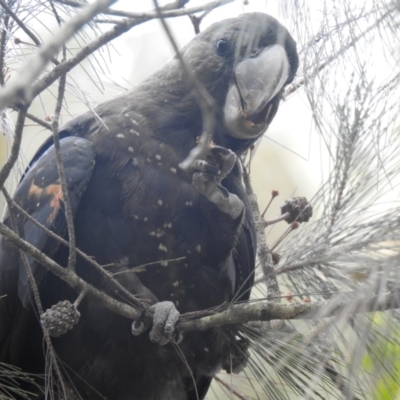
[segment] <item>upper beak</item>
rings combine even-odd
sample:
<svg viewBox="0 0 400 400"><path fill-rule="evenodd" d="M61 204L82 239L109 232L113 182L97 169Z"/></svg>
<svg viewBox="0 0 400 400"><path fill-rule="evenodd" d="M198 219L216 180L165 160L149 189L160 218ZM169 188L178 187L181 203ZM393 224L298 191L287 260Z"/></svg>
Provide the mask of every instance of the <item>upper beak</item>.
<svg viewBox="0 0 400 400"><path fill-rule="evenodd" d="M235 71L235 76L238 88L243 104L243 110L248 118L260 112L267 104L282 88L289 77L290 65L284 48L280 44L276 44L265 49L256 57L250 58L243 61L238 64Z"/></svg>

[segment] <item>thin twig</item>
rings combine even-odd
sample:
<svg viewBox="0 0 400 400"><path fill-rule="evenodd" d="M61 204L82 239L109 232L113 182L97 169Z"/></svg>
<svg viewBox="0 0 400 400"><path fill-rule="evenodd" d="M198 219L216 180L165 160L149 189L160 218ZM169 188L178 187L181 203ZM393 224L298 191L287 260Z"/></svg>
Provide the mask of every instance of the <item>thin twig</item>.
<svg viewBox="0 0 400 400"><path fill-rule="evenodd" d="M12 169L18 158L20 150L25 119L27 111L27 107L23 105L18 113L16 124L15 127L13 145L12 143L11 151L10 155L0 172L0 189L2 188Z"/></svg>
<svg viewBox="0 0 400 400"><path fill-rule="evenodd" d="M16 23L26 34L34 43L38 48L41 44L40 40L36 37L36 36L26 25L14 12L7 4L4 0L0 0L0 4L6 12L8 16L10 16Z"/></svg>
<svg viewBox="0 0 400 400"><path fill-rule="evenodd" d="M289 217L290 217L291 214L288 211L280 216L270 220L264 220L263 223L264 227L266 227L282 221Z"/></svg>
<svg viewBox="0 0 400 400"><path fill-rule="evenodd" d="M313 68L312 74L316 75L345 53L352 48L363 38L374 29L375 29L394 11L394 7L392 7L384 14L372 24L364 30L361 34L354 38L347 44L343 46L336 52L321 63L316 67L312 65L310 68ZM306 77L302 77L291 84L285 89L284 96L287 97L292 95L305 85L306 81Z"/></svg>
<svg viewBox="0 0 400 400"><path fill-rule="evenodd" d="M155 6L159 17L165 32L172 46L177 57L181 64L183 70L195 88L195 92L202 116L203 124L203 132L201 136L201 139L196 147L192 149L186 159L178 165L184 170L190 169L194 161L202 157L205 153L213 136L215 123L215 112L214 101L212 97L198 80L192 70L188 66L182 56L170 30L166 23L161 9L158 4L158 0L152 0Z"/></svg>
<svg viewBox="0 0 400 400"><path fill-rule="evenodd" d="M206 12L227 4L232 2L235 0L220 0L212 1L203 5L196 6L186 9L182 7L189 1L187 0L181 1L183 0L170 3L162 7L163 13L163 17L166 18L176 17L188 15L204 11ZM158 18L158 15L156 11L140 12L130 12L112 9L106 9L101 14L105 14L122 17L130 19L137 19L147 18L151 19ZM74 7L81 7L86 3L68 0L54 0L55 2Z"/></svg>
<svg viewBox="0 0 400 400"><path fill-rule="evenodd" d="M70 196L67 183L66 174L62 158L60 141L59 136L59 122L60 114L64 97L66 81L66 73L60 77L57 99L52 125L53 138L59 176L62 189L62 197L64 205L68 232L69 246L68 269L75 269L76 263L76 243L72 207L71 208ZM65 53L65 46L63 52Z"/></svg>
<svg viewBox="0 0 400 400"><path fill-rule="evenodd" d="M117 0L98 0L89 4L73 17L48 40L38 51L21 69L7 86L0 91L0 110L1 110L20 101L25 104L30 102L32 98L32 85L35 80L49 61L65 43L89 21L97 14Z"/></svg>
<svg viewBox="0 0 400 400"><path fill-rule="evenodd" d="M42 44L35 34L29 29L26 25L13 11L7 4L4 0L0 0L0 4L6 11L8 16L10 16L16 23L26 34L34 43L39 48ZM59 64L58 60L53 57L50 57L50 61L52 61L55 65Z"/></svg>
<svg viewBox="0 0 400 400"><path fill-rule="evenodd" d="M267 244L264 227L264 222L261 216L258 204L257 197L252 188L248 171L244 167L243 169L244 181L246 189L246 193L252 210L257 237L257 254L264 275L267 288L267 298L272 301L280 302L280 298L281 294L275 270L273 264L271 252Z"/></svg>
<svg viewBox="0 0 400 400"><path fill-rule="evenodd" d="M219 312L213 315L205 316L200 316L198 312L192 320L190 313L180 315L179 329L183 331L202 331L222 326L240 324L252 321L259 321L290 320L294 319L307 320L312 320L315 318L329 318L340 315L364 314L369 312L384 311L400 308L398 297L399 293L394 291L378 296L372 296L368 299L360 298L349 307L349 302L345 300L337 301L333 304L329 302L319 302L297 303L283 304L270 301L256 301L249 303L245 303L229 305L227 309ZM207 312L203 311L203 315Z"/></svg>
<svg viewBox="0 0 400 400"><path fill-rule="evenodd" d="M231 385L227 383L223 380L217 375L214 378L215 382L216 381L228 390L229 390L230 394L232 394L241 400L247 400L248 398L243 395L232 387Z"/></svg>
<svg viewBox="0 0 400 400"><path fill-rule="evenodd" d="M91 54L100 48L128 31L134 27L157 17L158 13L153 13L149 16L145 16L132 19L126 19L116 26L101 35L96 39L84 47L73 57L56 67L33 85L32 92L32 99L40 93L47 88L63 74L68 72L80 63ZM164 10L170 10L171 4L175 4L176 2L168 4L164 7L160 8L164 18L171 17L175 17L205 10L209 8L223 5L233 1L234 0L227 0L223 1L213 1L202 6L195 7L186 9L185 11L180 10L170 13Z"/></svg>
<svg viewBox="0 0 400 400"><path fill-rule="evenodd" d="M52 126L51 124L46 122L45 120L41 119L34 115L30 113L27 113L26 116L29 119L35 122L45 128L51 131L52 131Z"/></svg>
<svg viewBox="0 0 400 400"><path fill-rule="evenodd" d="M5 71L5 63L6 45L8 37L8 29L10 16L6 13L2 22L3 27L0 28L0 82L0 86L3 86L5 82L4 69Z"/></svg>
<svg viewBox="0 0 400 400"><path fill-rule="evenodd" d="M196 35L200 33L200 27L201 23L206 16L213 10L211 9L206 11L199 16L198 17L192 14L189 15L189 17L192 23Z"/></svg>

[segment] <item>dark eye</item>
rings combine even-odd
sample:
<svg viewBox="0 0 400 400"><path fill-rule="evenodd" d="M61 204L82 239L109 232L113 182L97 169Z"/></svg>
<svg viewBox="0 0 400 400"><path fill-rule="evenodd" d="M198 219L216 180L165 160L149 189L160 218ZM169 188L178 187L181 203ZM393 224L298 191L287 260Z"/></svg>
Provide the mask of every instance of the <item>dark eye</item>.
<svg viewBox="0 0 400 400"><path fill-rule="evenodd" d="M222 39L219 39L215 42L215 46L219 55L223 56L227 54L230 48L230 44L228 40L224 38L220 38Z"/></svg>
<svg viewBox="0 0 400 400"><path fill-rule="evenodd" d="M261 49L253 49L250 53L250 58L254 58L258 56L261 52Z"/></svg>

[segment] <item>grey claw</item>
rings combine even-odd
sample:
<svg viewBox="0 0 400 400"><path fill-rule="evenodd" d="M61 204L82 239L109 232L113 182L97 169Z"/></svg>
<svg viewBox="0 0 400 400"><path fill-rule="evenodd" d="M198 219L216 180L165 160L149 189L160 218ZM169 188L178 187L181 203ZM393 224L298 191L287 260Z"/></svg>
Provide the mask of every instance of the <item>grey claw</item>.
<svg viewBox="0 0 400 400"><path fill-rule="evenodd" d="M217 155L227 156L231 154L232 152L231 150L220 146L215 146L210 149L210 150L213 154Z"/></svg>
<svg viewBox="0 0 400 400"><path fill-rule="evenodd" d="M216 163L220 168L219 181L223 180L231 171L236 163L237 157L235 153L229 149L218 146L214 146L216 147L211 148L212 157L216 158Z"/></svg>
<svg viewBox="0 0 400 400"><path fill-rule="evenodd" d="M172 340L174 335L176 322L178 321L180 314L173 303L169 301L165 301L163 302L159 302L149 308L154 311L153 326L150 332L150 340L153 342L157 342L161 345L165 344Z"/></svg>
<svg viewBox="0 0 400 400"><path fill-rule="evenodd" d="M196 160L193 164L193 168L198 171L211 174L214 175L219 175L221 171L220 170L219 168L211 164L204 160Z"/></svg>
<svg viewBox="0 0 400 400"><path fill-rule="evenodd" d="M138 336L139 335L144 331L146 330L145 323L144 325L143 318L144 314L145 313L141 312L139 314L132 324L131 331L131 332L134 336Z"/></svg>
<svg viewBox="0 0 400 400"><path fill-rule="evenodd" d="M234 194L229 193L224 187L225 190L217 190L213 191L209 197L210 201L217 205L218 208L223 212L229 215L232 219L236 219L240 217L243 213L244 207L243 202ZM229 194L226 196L227 192Z"/></svg>
<svg viewBox="0 0 400 400"><path fill-rule="evenodd" d="M226 188L216 182L215 177L211 175L202 172L198 172L193 175L192 181L193 185L199 192L203 194L212 202L222 211L227 214L231 216L232 219L236 219L242 214L244 207L243 203L235 194L231 194Z"/></svg>
<svg viewBox="0 0 400 400"><path fill-rule="evenodd" d="M212 164L204 160L197 160L194 164L195 171L192 177L192 183L196 190L203 194L223 212L229 215L232 219L236 219L242 215L244 207L243 203L235 194L231 194L225 187L220 184L223 179L230 173L236 162L237 158L236 154L230 150L219 146L216 146L210 149L211 157L207 156L208 161L212 161ZM213 165L214 163L220 167L218 168Z"/></svg>

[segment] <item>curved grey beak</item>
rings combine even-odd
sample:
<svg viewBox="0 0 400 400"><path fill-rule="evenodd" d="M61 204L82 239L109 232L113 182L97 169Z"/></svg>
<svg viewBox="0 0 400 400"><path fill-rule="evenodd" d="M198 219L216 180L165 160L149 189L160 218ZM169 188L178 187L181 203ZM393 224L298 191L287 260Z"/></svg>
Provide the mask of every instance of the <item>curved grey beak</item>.
<svg viewBox="0 0 400 400"><path fill-rule="evenodd" d="M282 88L289 76L290 66L284 47L278 44L276 44L267 48L260 54L256 57L247 59L239 63L236 68L235 75L237 84L243 103L245 114L249 117L260 112L266 105Z"/></svg>
<svg viewBox="0 0 400 400"><path fill-rule="evenodd" d="M269 112L266 108L275 95L280 91L289 77L290 69L290 64L283 46L277 44L267 48L263 51L258 56L244 60L236 66L235 75L235 82L232 83L228 91L224 106L224 122L229 131L231 136L242 139L256 138L264 132L267 126L267 119ZM251 118L264 110L265 114L261 121L255 122Z"/></svg>

